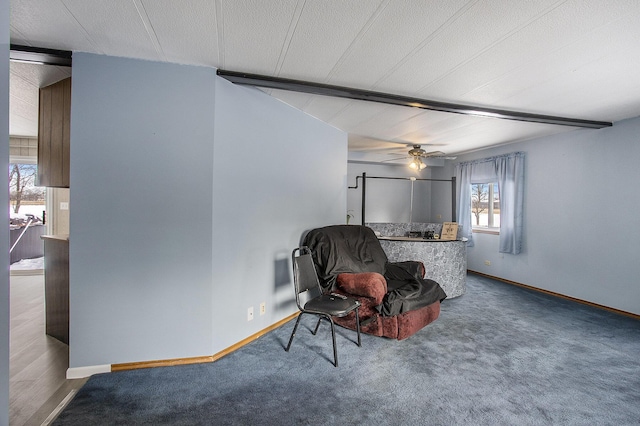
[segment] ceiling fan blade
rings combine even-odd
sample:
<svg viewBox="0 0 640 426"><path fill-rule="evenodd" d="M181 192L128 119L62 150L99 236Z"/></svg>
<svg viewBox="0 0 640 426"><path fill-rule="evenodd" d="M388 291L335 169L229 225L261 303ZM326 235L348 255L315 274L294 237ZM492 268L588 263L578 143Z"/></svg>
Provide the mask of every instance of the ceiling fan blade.
<svg viewBox="0 0 640 426"><path fill-rule="evenodd" d="M447 156L444 152L438 151L435 151L424 154L418 156L424 158L432 158L449 160L453 160L457 158L456 156Z"/></svg>
<svg viewBox="0 0 640 426"><path fill-rule="evenodd" d="M447 155L443 152L439 151L432 151L434 152L429 152L425 154L422 155L422 157L428 158L426 157L442 156Z"/></svg>
<svg viewBox="0 0 640 426"><path fill-rule="evenodd" d="M360 135L350 134L348 137L348 146L350 151L366 151L370 152L381 151L393 151L400 150L400 153L404 153L406 145L405 143L382 140Z"/></svg>
<svg viewBox="0 0 640 426"><path fill-rule="evenodd" d="M410 158L412 158L408 156L404 156L402 157L401 157L390 159L379 161L382 162L388 162L401 160L405 160Z"/></svg>

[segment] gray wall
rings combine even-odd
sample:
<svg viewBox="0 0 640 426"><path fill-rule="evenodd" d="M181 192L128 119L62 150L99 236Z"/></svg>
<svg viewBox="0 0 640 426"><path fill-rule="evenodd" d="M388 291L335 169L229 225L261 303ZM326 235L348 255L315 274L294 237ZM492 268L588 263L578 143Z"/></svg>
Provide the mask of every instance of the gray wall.
<svg viewBox="0 0 640 426"><path fill-rule="evenodd" d="M296 311L292 305L288 258L304 229L338 221L346 208L346 135L258 91L235 86L217 77L214 69L75 53L72 92L71 219L70 223L71 325L70 367L212 355ZM254 305L255 320L247 322L247 308ZM261 317L258 304L267 302L267 313Z"/></svg>
<svg viewBox="0 0 640 426"><path fill-rule="evenodd" d="M373 179L367 178L366 189L366 222L391 222L408 223L411 215L411 182L407 180L395 180ZM431 167L419 172L413 171L406 166L392 165L382 165L359 163L348 163L348 186L356 186L356 176L361 176L363 172L369 177L373 176L386 177L402 177L431 178ZM431 222L431 191L435 184L427 181L415 181L412 222ZM358 189L349 189L347 195L348 211L355 215L350 224L361 224L362 188L362 178L358 183ZM346 211L342 222L346 222Z"/></svg>
<svg viewBox="0 0 640 426"><path fill-rule="evenodd" d="M475 247L468 249L468 268L473 270L640 315L640 287L637 280L640 275L640 241L637 237L640 226L640 198L636 192L640 178L640 144L637 139L640 132L640 117L615 123L613 127L599 130L580 130L477 152L460 157L456 161L466 161L514 151L527 152L525 175L525 239L524 252L518 255L498 254L498 236L474 233ZM447 175L453 174L453 166L440 172ZM485 266L485 260L489 260L492 266Z"/></svg>
<svg viewBox="0 0 640 426"><path fill-rule="evenodd" d="M9 331L10 324L9 318L9 238L8 211L5 207L5 214L0 217L0 239L3 243L0 252L0 265L4 265L0 273L0 426L7 426L9 422ZM0 136L0 164L7 172L9 161L9 50L9 32L10 12L9 1L0 3ZM8 191L3 189L0 193L0 205L8 206L9 202ZM0 173L0 188L8 188L8 173Z"/></svg>
<svg viewBox="0 0 640 426"><path fill-rule="evenodd" d="M74 53L72 89L71 160L70 273L70 367L205 355L211 351L212 212L213 104L215 93L215 70L79 53Z"/></svg>
<svg viewBox="0 0 640 426"><path fill-rule="evenodd" d="M295 311L289 261L291 250L299 244L302 233L311 228L343 222L346 208L346 179L347 143L346 134L254 89L234 85L220 78L216 85L214 165L213 263L214 277L213 308L214 352L221 350L283 318ZM247 308L254 307L254 321L247 322ZM261 316L258 311L261 302L266 302L266 314Z"/></svg>

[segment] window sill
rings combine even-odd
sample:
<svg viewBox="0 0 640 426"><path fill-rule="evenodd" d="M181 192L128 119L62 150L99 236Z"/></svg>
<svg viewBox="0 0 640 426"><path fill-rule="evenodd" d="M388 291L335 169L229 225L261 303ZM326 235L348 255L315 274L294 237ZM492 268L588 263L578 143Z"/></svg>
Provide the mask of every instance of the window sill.
<svg viewBox="0 0 640 426"><path fill-rule="evenodd" d="M472 231L472 233L478 233L495 235L499 235L500 233L498 228L493 229L487 228L473 228Z"/></svg>

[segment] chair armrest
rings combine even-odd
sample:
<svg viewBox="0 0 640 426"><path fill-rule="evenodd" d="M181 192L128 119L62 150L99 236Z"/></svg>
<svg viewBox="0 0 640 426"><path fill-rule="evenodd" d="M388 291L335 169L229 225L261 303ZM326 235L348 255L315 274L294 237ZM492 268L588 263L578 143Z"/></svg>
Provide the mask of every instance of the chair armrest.
<svg viewBox="0 0 640 426"><path fill-rule="evenodd" d="M387 271L385 275L390 279L403 279L403 273L407 273L415 278L419 279L423 279L425 275L425 268L423 263L419 261L406 261L402 262L388 263L387 266ZM401 270L395 269L397 268Z"/></svg>
<svg viewBox="0 0 640 426"><path fill-rule="evenodd" d="M358 296L373 298L375 306L381 304L387 292L387 284L386 280L381 274L374 272L367 272L363 273L342 273L337 276L337 283L338 287L347 293Z"/></svg>

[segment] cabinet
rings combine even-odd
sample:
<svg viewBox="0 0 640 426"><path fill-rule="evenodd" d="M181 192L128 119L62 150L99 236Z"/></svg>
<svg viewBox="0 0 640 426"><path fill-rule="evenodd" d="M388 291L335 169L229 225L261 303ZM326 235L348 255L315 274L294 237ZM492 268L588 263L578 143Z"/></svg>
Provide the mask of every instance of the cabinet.
<svg viewBox="0 0 640 426"><path fill-rule="evenodd" d="M51 336L67 344L69 343L69 240L67 235L60 236L50 235L44 235L41 237L44 241L45 277L45 310L46 334Z"/></svg>
<svg viewBox="0 0 640 426"><path fill-rule="evenodd" d="M37 185L51 187L69 187L70 141L71 89L71 77L40 89L39 94L39 119L38 142L38 174Z"/></svg>

